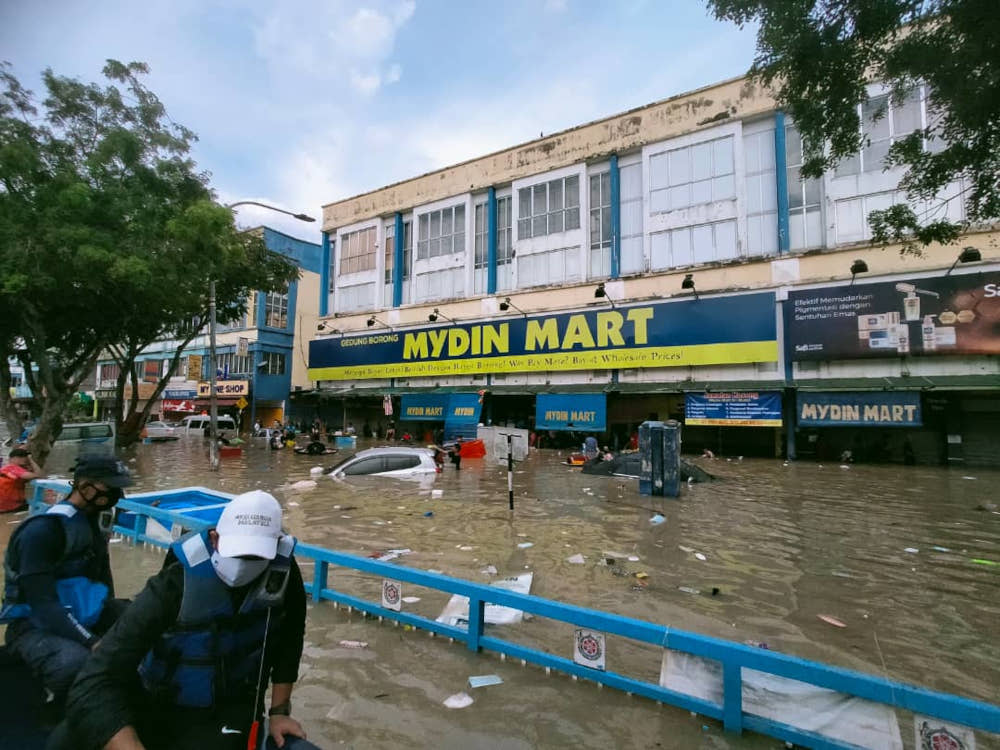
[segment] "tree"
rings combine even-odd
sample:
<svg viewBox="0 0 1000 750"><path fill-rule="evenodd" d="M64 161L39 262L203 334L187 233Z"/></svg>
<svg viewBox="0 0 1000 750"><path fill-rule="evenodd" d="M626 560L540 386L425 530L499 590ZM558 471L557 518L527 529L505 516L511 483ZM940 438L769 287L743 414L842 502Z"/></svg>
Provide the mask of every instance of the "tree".
<svg viewBox="0 0 1000 750"><path fill-rule="evenodd" d="M0 341L24 363L27 383L35 396L38 421L29 442L35 457L43 464L77 387L92 370L101 351L111 346L132 350L142 327L160 334L192 319L204 309L206 289L197 298L193 279L205 286L209 274L236 273L260 257L236 230L230 212L214 203L207 177L188 156L194 133L170 121L161 102L142 83L146 65L109 60L103 70L108 85L88 84L45 71L42 78L47 94L41 103L4 67L0 67L0 262ZM294 275L289 263L268 267L279 287ZM12 413L8 390L0 391L0 405L6 417ZM10 379L6 355L0 358L0 384Z"/></svg>
<svg viewBox="0 0 1000 750"><path fill-rule="evenodd" d="M119 446L137 441L153 405L159 398L176 371L185 347L198 335L204 333L208 314L208 279L215 279L217 318L221 325L242 318L255 290L282 293L298 274L296 266L285 258L267 249L262 239L254 233L233 231L233 218L229 209L209 202L199 202L169 222L167 229L170 252L148 258L149 282L145 294L125 300L121 330L108 349L119 366L115 408L116 432ZM138 404L138 385L142 378L137 365L137 357L154 342L168 338L176 342L169 365L142 406ZM125 386L130 379L132 385L130 397L125 399Z"/></svg>
<svg viewBox="0 0 1000 750"><path fill-rule="evenodd" d="M964 202L965 218L961 223L934 217L935 210L920 215L904 203L869 215L876 243L902 242L904 252L919 254L922 246L935 242L952 243L971 226L991 223L1000 217L1000 64L1000 24L995 0L708 0L715 16L741 25L759 23L756 56L750 76L771 89L780 107L789 112L804 139L803 176L816 177L865 146L857 104L869 101L865 85L879 81L889 88L891 100L901 102L923 85L930 123L891 144L884 166L906 168L900 186L911 204L915 201L941 202L944 190L959 178L965 183L958 199ZM876 106L872 121L886 116L886 106Z"/></svg>

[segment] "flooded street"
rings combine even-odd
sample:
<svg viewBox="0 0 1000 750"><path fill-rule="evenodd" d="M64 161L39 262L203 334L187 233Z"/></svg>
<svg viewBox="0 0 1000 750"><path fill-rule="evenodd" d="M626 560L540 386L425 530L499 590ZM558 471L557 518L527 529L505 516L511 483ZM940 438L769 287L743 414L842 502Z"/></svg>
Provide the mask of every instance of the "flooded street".
<svg viewBox="0 0 1000 750"><path fill-rule="evenodd" d="M1000 701L1000 568L972 560L1000 561L1000 514L976 506L997 501L1000 472L921 467L819 464L756 460L696 460L721 481L684 487L680 500L641 497L634 479L583 475L555 451L536 452L515 471L515 512L507 511L505 468L467 459L458 473L450 465L429 483L360 477L338 482L320 475L317 488L294 492L288 485L309 478L311 466L332 464L339 456L311 457L254 446L212 473L200 439L138 446L125 455L137 476L136 492L198 484L234 493L257 488L273 491L285 508L285 524L300 540L362 556L389 549L410 548L397 563L478 582L533 570L532 594L733 640L765 642L771 649L996 703ZM719 724L655 703L487 654L474 655L461 646L324 605L310 606L301 678L293 698L296 712L320 746L373 747L780 747L781 743L755 736L727 737ZM570 658L572 628L536 617L504 628L504 638ZM117 544L112 550L120 595L133 595L162 561L161 554ZM655 681L660 667L660 650L609 638L608 669ZM332 568L329 585L377 600L378 579ZM439 592L404 586L403 595L421 597L405 609L434 619L448 598ZM464 710L445 709L442 700L465 689L476 701ZM495 673L505 684L469 691L467 677ZM907 748L913 743L912 719L900 712L900 729ZM339 648L340 640L367 640L367 650ZM841 620L847 627L833 627L818 615ZM583 565L567 562L574 554L585 557ZM660 525L649 522L656 512L666 517ZM983 748L997 740L980 735ZM0 530L4 545L12 525Z"/></svg>

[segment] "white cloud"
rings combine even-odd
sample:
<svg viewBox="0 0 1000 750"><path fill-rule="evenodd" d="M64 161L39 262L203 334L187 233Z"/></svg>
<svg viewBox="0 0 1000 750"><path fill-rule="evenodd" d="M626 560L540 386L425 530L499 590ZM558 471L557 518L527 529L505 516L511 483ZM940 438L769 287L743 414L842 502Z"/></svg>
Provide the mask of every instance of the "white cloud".
<svg viewBox="0 0 1000 750"><path fill-rule="evenodd" d="M414 0L365 0L363 5L353 0L335 0L318 4L309 0L287 0L269 7L265 15L257 19L254 30L256 53L283 79L301 74L325 82L343 85L367 97L376 93L383 84L398 81L401 70L397 64L386 65L395 48L398 34L415 13L416 7Z"/></svg>
<svg viewBox="0 0 1000 750"><path fill-rule="evenodd" d="M402 66L398 64L392 64L388 69L385 76L385 83L388 84L396 83L400 80L402 73Z"/></svg>

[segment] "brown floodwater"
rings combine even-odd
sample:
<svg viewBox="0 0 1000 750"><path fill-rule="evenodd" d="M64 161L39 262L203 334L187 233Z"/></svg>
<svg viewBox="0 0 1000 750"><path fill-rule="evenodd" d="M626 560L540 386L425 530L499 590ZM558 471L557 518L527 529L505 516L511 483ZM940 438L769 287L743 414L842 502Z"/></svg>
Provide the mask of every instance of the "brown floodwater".
<svg viewBox="0 0 1000 750"><path fill-rule="evenodd" d="M331 464L336 457L308 457L255 445L211 473L203 441L136 446L126 456L137 476L136 491L199 485L235 493L257 488L273 491L285 508L285 525L302 541L363 556L390 549L410 548L396 563L478 582L533 571L533 594L740 642L764 642L774 650L1000 704L1000 567L973 563L973 559L1000 561L1000 513L976 507L997 501L1000 472L982 469L789 463L763 460L695 460L720 481L684 487L680 499L640 497L635 479L583 475L555 451L536 452L515 470L515 511L507 511L506 468L471 459L423 483L371 477L340 481L310 476L310 467ZM782 743L748 734L740 738L725 734L718 723L648 701L487 653L475 655L462 645L335 608L331 603L310 604L305 651L293 702L312 739L323 747L771 747ZM503 638L570 658L573 627L541 618L503 627ZM608 639L608 669L656 682L660 666L660 650L621 639ZM162 554L117 543L112 550L120 595L135 594L160 564ZM361 573L331 569L330 586L377 601L380 581ZM439 614L449 597L431 590L405 585L403 595L420 597L405 609L432 618ZM467 678L498 673L504 684L470 691ZM444 699L465 690L476 702L460 711L444 708ZM899 712L905 747L913 747L912 718ZM341 640L368 641L367 649L343 649ZM316 478L314 489L291 490L289 484ZM980 747L996 746L997 738L979 735ZM836 617L847 627L833 627L818 616ZM566 558L580 554L585 564L570 564ZM655 512L666 517L662 524L649 523ZM1 545L14 525L0 529Z"/></svg>

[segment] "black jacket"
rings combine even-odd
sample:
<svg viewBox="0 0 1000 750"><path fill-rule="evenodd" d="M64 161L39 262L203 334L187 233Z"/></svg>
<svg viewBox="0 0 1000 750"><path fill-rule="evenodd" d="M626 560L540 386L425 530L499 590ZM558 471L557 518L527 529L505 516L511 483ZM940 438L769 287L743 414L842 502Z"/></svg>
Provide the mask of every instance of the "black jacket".
<svg viewBox="0 0 1000 750"><path fill-rule="evenodd" d="M171 707L160 704L153 707L138 678L137 668L156 640L174 624L179 613L184 584L184 571L181 565L168 559L159 573L148 580L147 585L101 642L80 673L70 691L67 706L67 718L75 741L79 747L103 747L115 733L127 725L139 727L152 708L169 726ZM284 614L270 643L276 644L266 655L264 679L270 674L271 683L294 683L297 679L304 638L306 599L301 573L293 556L284 602ZM249 586L233 590L233 597L243 597L248 590ZM247 705L238 712L248 718L254 707Z"/></svg>

